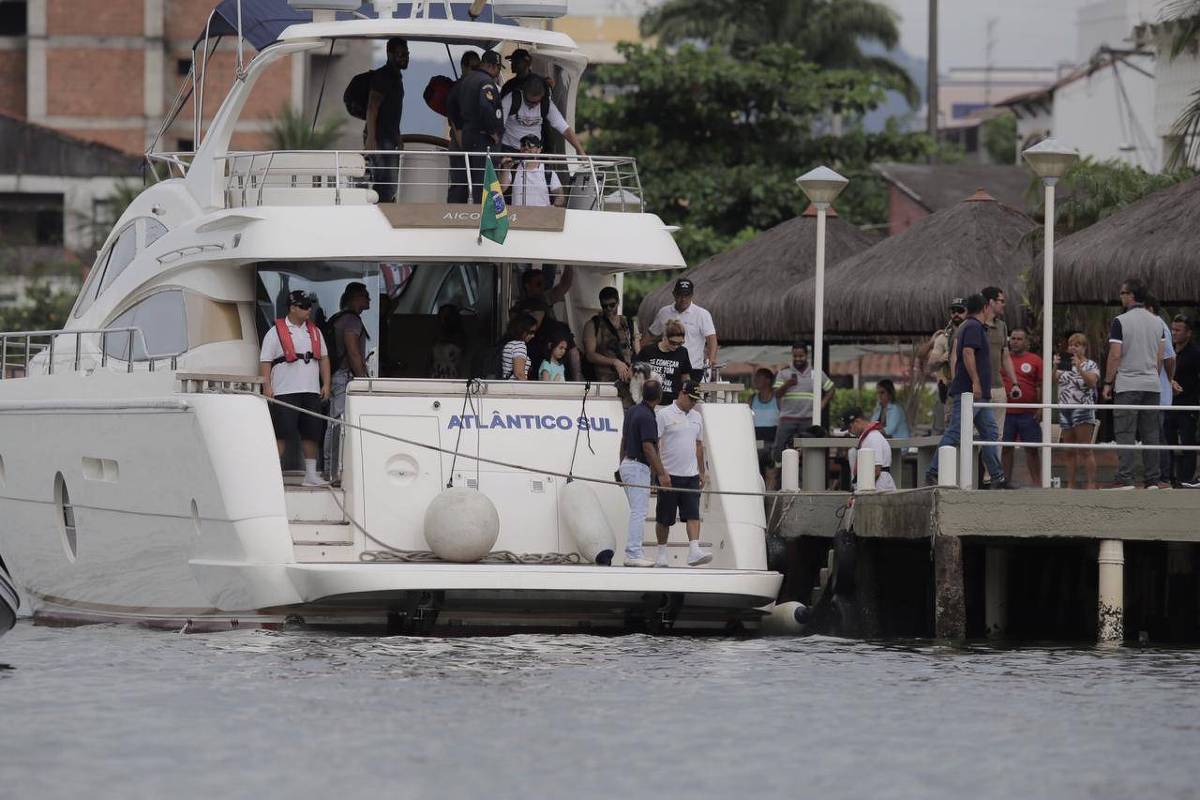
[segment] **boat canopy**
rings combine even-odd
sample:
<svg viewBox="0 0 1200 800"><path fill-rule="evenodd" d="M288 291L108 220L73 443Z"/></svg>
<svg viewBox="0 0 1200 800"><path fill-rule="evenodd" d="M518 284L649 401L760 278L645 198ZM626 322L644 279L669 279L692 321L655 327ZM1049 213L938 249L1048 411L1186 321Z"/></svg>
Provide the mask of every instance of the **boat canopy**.
<svg viewBox="0 0 1200 800"><path fill-rule="evenodd" d="M257 50L261 50L279 40L283 31L290 26L313 21L311 12L293 9L286 0L241 0L242 33L245 41ZM222 0L214 10L209 27L198 32L197 44L205 39L206 34L214 37L225 36L236 36L238 31L238 0ZM515 22L508 18L495 15L490 3L478 21L515 27ZM371 3L364 3L356 14L338 13L338 20L361 18L375 19L377 15ZM453 18L458 21L471 21L468 11L470 2L452 3ZM430 19L445 19L442 4L433 2L426 11ZM411 12L412 2L403 2L398 5L396 17L407 17Z"/></svg>

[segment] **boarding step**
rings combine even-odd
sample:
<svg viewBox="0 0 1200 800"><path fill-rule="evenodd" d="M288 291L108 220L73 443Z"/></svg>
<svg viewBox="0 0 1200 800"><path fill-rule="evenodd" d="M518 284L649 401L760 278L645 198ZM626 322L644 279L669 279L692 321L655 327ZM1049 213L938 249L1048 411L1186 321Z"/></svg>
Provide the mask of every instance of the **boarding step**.
<svg viewBox="0 0 1200 800"><path fill-rule="evenodd" d="M294 545L341 546L351 546L354 542L352 526L348 523L342 522L305 522L290 522L289 525Z"/></svg>
<svg viewBox="0 0 1200 800"><path fill-rule="evenodd" d="M328 522L341 523L345 522L345 516L342 509L345 503L343 489L336 487L317 487L285 486L285 499L289 521L303 523L317 523Z"/></svg>
<svg viewBox="0 0 1200 800"><path fill-rule="evenodd" d="M297 544L293 546L294 558L297 563L355 563L359 561L357 549L350 543L335 543L333 544Z"/></svg>

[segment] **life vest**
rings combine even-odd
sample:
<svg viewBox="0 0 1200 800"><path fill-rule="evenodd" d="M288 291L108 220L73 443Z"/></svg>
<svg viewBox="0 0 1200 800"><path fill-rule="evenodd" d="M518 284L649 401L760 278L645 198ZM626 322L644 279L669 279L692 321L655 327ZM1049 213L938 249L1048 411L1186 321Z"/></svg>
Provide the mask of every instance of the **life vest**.
<svg viewBox="0 0 1200 800"><path fill-rule="evenodd" d="M860 436L856 447L861 448L867 436L873 431L878 430L882 430L885 426L879 421L873 421Z"/></svg>
<svg viewBox="0 0 1200 800"><path fill-rule="evenodd" d="M272 360L272 366L284 363L292 363L298 360L302 360L308 364L312 359L321 360L321 337L317 326L310 320L305 322L306 328L312 344L312 351L301 354L297 354L295 346L286 318L280 318L275 321L276 331L285 355Z"/></svg>

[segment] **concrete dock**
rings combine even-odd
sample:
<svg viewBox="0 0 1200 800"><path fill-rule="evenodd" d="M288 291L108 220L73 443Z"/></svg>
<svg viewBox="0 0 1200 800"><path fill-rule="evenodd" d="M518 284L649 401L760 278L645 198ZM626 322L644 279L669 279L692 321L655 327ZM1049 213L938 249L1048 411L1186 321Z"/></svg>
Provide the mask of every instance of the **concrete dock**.
<svg viewBox="0 0 1200 800"><path fill-rule="evenodd" d="M799 493L776 504L780 534L786 541L784 598L812 603L833 565L831 550L844 557L853 573L842 581L853 588L833 633L863 636L930 636L953 640L980 638L1200 642L1200 490L1131 491L1065 490L966 491L934 487L855 496L849 519L853 532L839 534L836 548L833 541L850 494L830 492Z"/></svg>

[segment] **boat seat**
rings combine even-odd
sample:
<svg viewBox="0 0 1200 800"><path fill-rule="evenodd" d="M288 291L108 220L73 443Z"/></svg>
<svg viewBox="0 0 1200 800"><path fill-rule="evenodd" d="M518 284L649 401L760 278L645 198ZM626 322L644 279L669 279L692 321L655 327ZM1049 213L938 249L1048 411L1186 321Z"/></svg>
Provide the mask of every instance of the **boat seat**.
<svg viewBox="0 0 1200 800"><path fill-rule="evenodd" d="M244 191L230 188L226 194L227 208L265 206L356 206L373 205L379 202L378 193L372 189L356 187L336 189L335 188L281 187L270 186L262 188L248 188Z"/></svg>

